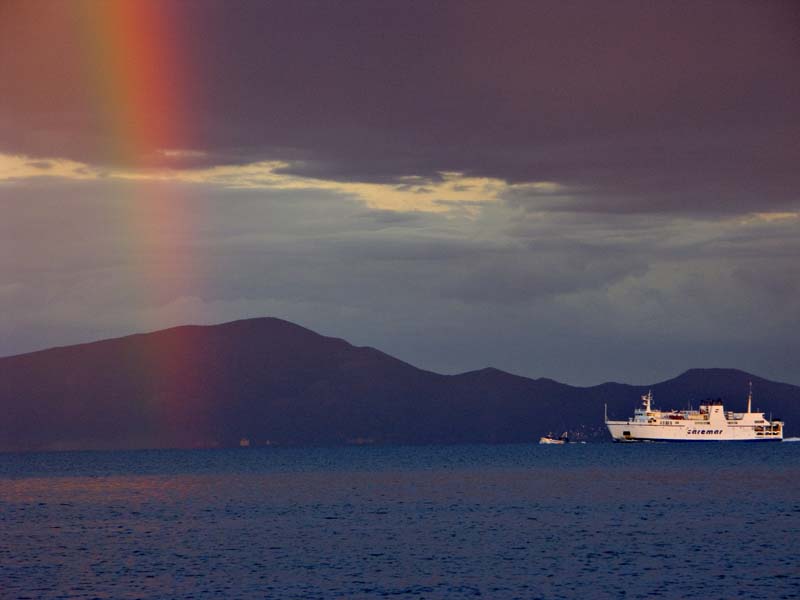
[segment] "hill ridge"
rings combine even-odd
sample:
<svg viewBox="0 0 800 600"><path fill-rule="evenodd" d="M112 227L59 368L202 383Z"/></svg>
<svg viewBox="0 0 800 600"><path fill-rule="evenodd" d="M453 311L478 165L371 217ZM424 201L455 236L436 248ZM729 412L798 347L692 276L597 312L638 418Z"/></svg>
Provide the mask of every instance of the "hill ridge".
<svg viewBox="0 0 800 600"><path fill-rule="evenodd" d="M185 325L0 358L0 404L5 408L0 424L0 450L40 450L108 448L235 446L245 437L253 444L290 445L346 444L356 440L378 443L529 443L548 431L570 431L573 438L594 441L609 440L602 421L603 404L608 404L609 415L627 417L636 406L642 389L652 388L661 406L719 396L735 407L746 399L745 380L758 381L758 404L786 418L786 436L797 435L800 418L800 387L768 380L734 369L690 369L674 378L647 386L613 383L578 388L547 378L532 379L491 367L449 376L421 369L370 346L358 346L281 319L266 317L232 321L217 325Z"/></svg>

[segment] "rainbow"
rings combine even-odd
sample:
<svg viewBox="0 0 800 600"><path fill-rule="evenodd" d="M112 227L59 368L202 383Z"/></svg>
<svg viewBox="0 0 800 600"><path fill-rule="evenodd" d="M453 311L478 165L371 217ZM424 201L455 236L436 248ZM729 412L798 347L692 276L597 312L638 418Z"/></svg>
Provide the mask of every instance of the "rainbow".
<svg viewBox="0 0 800 600"><path fill-rule="evenodd" d="M188 126L183 118L189 69L180 25L180 16L175 9L176 4L146 0L110 0L78 3L79 22L87 80L94 91L95 113L100 116L104 138L112 141L108 148L108 158L129 165L157 165L165 150L186 147Z"/></svg>
<svg viewBox="0 0 800 600"><path fill-rule="evenodd" d="M142 307L163 307L197 294L199 258L190 244L197 221L194 204L181 186L146 178L148 172L167 169L174 158L169 152L188 148L190 127L184 108L189 102L189 61L180 10L190 10L192 5L148 0L90 0L68 5L77 26L76 39L92 113L96 116L103 162L145 177L122 181L112 201L122 204L126 232L120 239L120 244L129 244L126 253L142 258L134 267L140 280L132 286L133 302ZM190 424L195 433L207 427L196 407L188 406L179 393L194 376L188 365L203 364L201 347L177 347L173 344L156 355L142 356L138 359L151 381L152 395L142 399L142 410L151 413L155 429L178 431ZM142 316L140 325L143 330L162 326ZM209 440L186 440L190 443L208 444Z"/></svg>

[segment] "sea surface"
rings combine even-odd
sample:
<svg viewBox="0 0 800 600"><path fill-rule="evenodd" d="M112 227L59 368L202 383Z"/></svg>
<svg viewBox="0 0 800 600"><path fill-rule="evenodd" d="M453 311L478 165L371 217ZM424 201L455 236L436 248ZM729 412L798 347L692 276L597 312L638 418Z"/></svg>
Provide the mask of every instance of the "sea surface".
<svg viewBox="0 0 800 600"><path fill-rule="evenodd" d="M303 449L259 448L224 450L0 454L0 598L525 598L798 598L800 587L800 443L767 444L631 445L608 444L319 448Z"/></svg>

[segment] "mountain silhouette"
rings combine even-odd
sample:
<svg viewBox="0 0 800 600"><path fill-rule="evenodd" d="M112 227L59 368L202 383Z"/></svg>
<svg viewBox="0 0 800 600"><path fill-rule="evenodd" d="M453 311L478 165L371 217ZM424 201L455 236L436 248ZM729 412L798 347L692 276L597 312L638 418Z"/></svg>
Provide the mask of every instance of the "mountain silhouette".
<svg viewBox="0 0 800 600"><path fill-rule="evenodd" d="M733 410L744 410L749 381L754 385L754 405L786 419L786 436L796 435L800 421L800 387L770 381L733 369L693 369L673 379L649 386L608 383L591 387L575 387L547 379L529 379L491 368L454 375L443 375L420 369L370 347L358 347L276 318L257 318L210 326L183 326L154 332L0 358L0 451L236 446L246 439L250 445L289 445L491 443L533 442L544 433L569 431L574 439L611 441L602 421L605 404L611 417L627 418L638 404L640 395L652 388L657 407L679 408L709 398L720 398Z"/></svg>

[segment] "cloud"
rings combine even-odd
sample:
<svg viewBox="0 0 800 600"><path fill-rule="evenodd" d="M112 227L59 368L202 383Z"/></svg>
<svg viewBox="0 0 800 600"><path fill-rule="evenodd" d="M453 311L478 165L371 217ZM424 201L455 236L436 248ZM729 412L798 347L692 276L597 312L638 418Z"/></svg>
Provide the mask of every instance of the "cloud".
<svg viewBox="0 0 800 600"><path fill-rule="evenodd" d="M54 164L49 161L45 161L41 160L39 161L30 161L26 163L26 166L32 167L32 168L45 171L53 168Z"/></svg>
<svg viewBox="0 0 800 600"><path fill-rule="evenodd" d="M713 363L743 367L792 380L783 354L796 347L793 325L800 316L795 302L800 233L800 219L785 215L696 220L679 217L608 214L600 218L579 213L532 212L499 201L479 206L475 214L374 211L355 195L328 189L234 188L220 184L113 179L77 180L50 177L19 180L0 188L0 276L0 354L188 323L212 323L248 316L275 315L363 345L376 346L421 366L450 372L491 365L531 375L550 376L577 383L672 374L677 368ZM640 355L643 347L653 352L651 366Z"/></svg>
<svg viewBox="0 0 800 600"><path fill-rule="evenodd" d="M504 3L416 2L398 5L352 2L336 7L303 2L221 3L202 0L191 4L164 3L159 17L171 44L147 44L164 50L157 73L170 83L168 96L153 87L148 95L115 96L97 82L111 75L85 51L83 35L93 27L66 3L11 2L0 25L0 81L10 82L0 94L0 151L40 158L57 157L104 168L130 168L144 164L183 170L280 162L272 174L345 183L407 186L412 177L420 193L448 172L516 184L551 180L570 190L570 196L528 199L547 209L612 213L740 213L791 208L797 204L800 120L800 75L795 67L800 51L796 33L800 18L793 3L732 1L689 4ZM144 59L129 48L118 48L134 66ZM116 71L120 95L127 81L135 72ZM126 119L118 104L122 98L138 117Z"/></svg>
<svg viewBox="0 0 800 600"><path fill-rule="evenodd" d="M203 184L239 189L268 190L320 190L357 197L370 208L378 211L411 212L415 211L446 212L455 208L465 213L474 213L474 208L483 203L496 201L502 191L508 187L503 181L486 178L465 177L462 173L437 173L435 178L425 180L425 186L420 178L403 178L398 182L378 183L327 181L290 175L282 170L286 163L270 162L212 167L204 169L130 168L117 167L99 170L71 161L58 159L48 162L47 177L68 180L108 180L138 182L145 184ZM0 182L22 182L43 177L40 166L34 166L26 157L0 154Z"/></svg>

